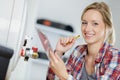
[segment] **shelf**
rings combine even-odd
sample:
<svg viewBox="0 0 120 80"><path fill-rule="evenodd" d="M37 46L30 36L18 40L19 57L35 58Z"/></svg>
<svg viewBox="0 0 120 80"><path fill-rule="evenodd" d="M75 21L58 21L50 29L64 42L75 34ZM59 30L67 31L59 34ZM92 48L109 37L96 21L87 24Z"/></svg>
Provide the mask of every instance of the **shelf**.
<svg viewBox="0 0 120 80"><path fill-rule="evenodd" d="M50 32L61 35L65 36L69 36L74 35L74 32L70 32L68 31L55 28L52 27L39 24L36 24L36 28L40 30L44 30Z"/></svg>
<svg viewBox="0 0 120 80"><path fill-rule="evenodd" d="M48 67L49 63L49 60L41 59L31 59L32 62L36 64L40 64L47 65Z"/></svg>

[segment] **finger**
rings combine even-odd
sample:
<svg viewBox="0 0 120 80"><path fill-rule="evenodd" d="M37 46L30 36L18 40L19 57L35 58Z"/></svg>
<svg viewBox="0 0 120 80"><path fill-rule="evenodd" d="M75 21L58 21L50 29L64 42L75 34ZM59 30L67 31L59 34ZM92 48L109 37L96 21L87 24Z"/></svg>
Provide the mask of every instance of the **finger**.
<svg viewBox="0 0 120 80"><path fill-rule="evenodd" d="M75 43L76 39L74 38L72 38L72 43Z"/></svg>
<svg viewBox="0 0 120 80"><path fill-rule="evenodd" d="M71 41L76 38L74 36L70 36L69 39Z"/></svg>
<svg viewBox="0 0 120 80"><path fill-rule="evenodd" d="M66 41L66 43L71 42L70 37L68 37Z"/></svg>
<svg viewBox="0 0 120 80"><path fill-rule="evenodd" d="M67 40L66 45L71 45L73 43L74 37L69 37L68 42Z"/></svg>
<svg viewBox="0 0 120 80"><path fill-rule="evenodd" d="M66 40L66 38L61 38L60 44L63 46L65 46Z"/></svg>
<svg viewBox="0 0 120 80"><path fill-rule="evenodd" d="M63 44L64 42L64 38L60 38L60 43Z"/></svg>
<svg viewBox="0 0 120 80"><path fill-rule="evenodd" d="M74 38L72 35L70 38L70 42L73 42Z"/></svg>
<svg viewBox="0 0 120 80"><path fill-rule="evenodd" d="M63 40L63 44L65 44L67 42L68 38L64 38Z"/></svg>
<svg viewBox="0 0 120 80"><path fill-rule="evenodd" d="M63 45L66 46L69 42L70 44L70 37L68 37L64 38L64 40Z"/></svg>
<svg viewBox="0 0 120 80"><path fill-rule="evenodd" d="M57 60L56 59L54 52L50 49L49 51L49 55L50 59L52 62Z"/></svg>

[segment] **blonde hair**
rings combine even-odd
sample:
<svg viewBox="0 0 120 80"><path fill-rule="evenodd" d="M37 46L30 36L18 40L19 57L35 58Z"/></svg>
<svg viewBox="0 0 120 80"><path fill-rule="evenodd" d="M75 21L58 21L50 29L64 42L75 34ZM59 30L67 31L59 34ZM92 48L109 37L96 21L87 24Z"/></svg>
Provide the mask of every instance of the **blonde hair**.
<svg viewBox="0 0 120 80"><path fill-rule="evenodd" d="M106 39L109 44L113 45L115 40L114 29L112 21L112 16L110 12L110 10L107 4L103 2L95 2L91 4L86 7L83 12L81 18L82 21L83 17L83 16L88 10L93 9L101 13L101 14L103 18L103 20L105 24L107 29L109 29L108 33L105 34L107 34ZM106 30L106 32L107 32L107 31Z"/></svg>

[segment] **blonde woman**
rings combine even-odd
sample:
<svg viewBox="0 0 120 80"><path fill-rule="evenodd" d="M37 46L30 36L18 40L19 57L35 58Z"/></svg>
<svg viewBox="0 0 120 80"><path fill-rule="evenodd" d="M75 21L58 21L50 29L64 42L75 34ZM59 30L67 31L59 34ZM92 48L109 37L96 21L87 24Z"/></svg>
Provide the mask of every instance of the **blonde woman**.
<svg viewBox="0 0 120 80"><path fill-rule="evenodd" d="M62 38L58 41L55 51L50 50L50 66L47 77L47 80L53 80L55 79L55 75L61 80L120 80L120 51L117 49L113 47L114 38L113 31L114 33L114 29L112 25L111 15L110 10L107 4L103 2L95 2L89 5L85 8L81 17L81 21L82 21L81 25L81 29L82 33L84 39L87 44L85 45L78 45L74 50L70 56L66 64L66 66L60 57L67 51L72 47L75 42L75 41L74 37ZM65 44L68 43L69 41L69 44Z"/></svg>

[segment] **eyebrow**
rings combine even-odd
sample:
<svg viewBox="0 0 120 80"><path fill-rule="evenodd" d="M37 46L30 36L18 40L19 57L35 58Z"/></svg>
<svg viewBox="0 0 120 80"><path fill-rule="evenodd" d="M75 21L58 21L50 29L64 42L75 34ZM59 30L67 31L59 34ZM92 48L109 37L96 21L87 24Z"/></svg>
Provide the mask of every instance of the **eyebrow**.
<svg viewBox="0 0 120 80"><path fill-rule="evenodd" d="M92 22L101 22L98 20L92 20ZM83 21L88 21L86 20L80 20Z"/></svg>
<svg viewBox="0 0 120 80"><path fill-rule="evenodd" d="M87 21L85 20L80 20L83 21Z"/></svg>

